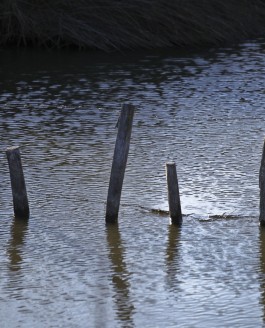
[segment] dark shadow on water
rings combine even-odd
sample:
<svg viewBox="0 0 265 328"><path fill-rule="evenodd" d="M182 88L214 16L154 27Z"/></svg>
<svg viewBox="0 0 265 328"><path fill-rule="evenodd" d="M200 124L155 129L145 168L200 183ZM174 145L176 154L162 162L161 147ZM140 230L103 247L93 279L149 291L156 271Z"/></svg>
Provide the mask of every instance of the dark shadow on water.
<svg viewBox="0 0 265 328"><path fill-rule="evenodd" d="M179 257L179 244L181 233L181 227L171 224L168 228L168 243L166 251L166 255L167 275L167 284L170 290L174 290L175 291L179 289L179 284L178 275L180 262Z"/></svg>
<svg viewBox="0 0 265 328"><path fill-rule="evenodd" d="M260 273L261 271L260 285L261 291L260 302L263 309L263 322L265 325L265 227L260 227Z"/></svg>
<svg viewBox="0 0 265 328"><path fill-rule="evenodd" d="M115 300L117 311L117 318L120 322L122 326L127 328L134 327L133 318L134 307L130 298L130 293L129 272L127 271L126 264L124 260L124 250L121 239L119 230L117 224L106 225L107 240L109 249L109 256L111 261L112 267L112 283L114 288L115 294Z"/></svg>
<svg viewBox="0 0 265 328"><path fill-rule="evenodd" d="M13 222L11 228L11 237L8 245L9 267L11 271L19 271L23 260L22 255L22 247L25 241L25 237L27 233L28 227L28 220L16 219L14 217Z"/></svg>

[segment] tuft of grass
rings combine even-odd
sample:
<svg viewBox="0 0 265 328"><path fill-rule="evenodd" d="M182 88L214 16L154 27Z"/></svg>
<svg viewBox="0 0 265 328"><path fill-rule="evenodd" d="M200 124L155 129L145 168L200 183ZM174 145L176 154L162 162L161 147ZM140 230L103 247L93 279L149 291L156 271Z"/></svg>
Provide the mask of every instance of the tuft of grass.
<svg viewBox="0 0 265 328"><path fill-rule="evenodd" d="M60 48L72 46L109 51L115 49L151 48L172 46L185 47L189 46L216 45L229 42L236 42L243 39L262 35L265 31L265 0L170 0L29 0L0 0L0 45L15 44L19 46L42 46Z"/></svg>

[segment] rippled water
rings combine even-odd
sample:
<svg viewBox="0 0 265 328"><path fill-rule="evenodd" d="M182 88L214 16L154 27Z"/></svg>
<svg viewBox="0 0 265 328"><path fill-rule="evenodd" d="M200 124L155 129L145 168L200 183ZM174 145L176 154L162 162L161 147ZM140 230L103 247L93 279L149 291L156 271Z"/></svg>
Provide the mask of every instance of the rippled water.
<svg viewBox="0 0 265 328"><path fill-rule="evenodd" d="M0 186L0 309L1 327L193 327L262 327L265 321L265 232L258 226L259 204L258 174L265 131L265 94L264 90L265 56L265 44L261 40L230 48L181 55L174 51L122 54L52 53L1 50L0 87ZM125 101L136 105L131 144L123 190L118 226L105 227L105 205L116 133L115 127L121 106ZM32 216L28 222L13 221L12 200L5 148L14 145L20 146ZM167 210L167 196L165 178L165 163L169 160L176 160L184 221L181 230L170 225L168 217L151 211L151 209Z"/></svg>

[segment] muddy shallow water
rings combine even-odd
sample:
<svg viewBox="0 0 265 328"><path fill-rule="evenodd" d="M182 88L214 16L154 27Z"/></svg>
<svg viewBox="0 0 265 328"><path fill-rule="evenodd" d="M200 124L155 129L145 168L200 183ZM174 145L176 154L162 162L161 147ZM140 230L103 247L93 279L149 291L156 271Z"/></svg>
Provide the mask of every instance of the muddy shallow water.
<svg viewBox="0 0 265 328"><path fill-rule="evenodd" d="M265 315L265 233L258 226L259 204L258 174L265 131L264 104L265 43L260 40L243 44L237 47L189 54L178 54L172 50L167 52L96 55L84 53L48 53L28 51L1 51L0 86L0 135L1 139L0 172L0 222L0 316L4 327L185 327L262 327ZM106 227L104 220L107 191L114 145L117 131L115 127L123 102L132 102L136 107L130 150L122 195L118 226ZM32 217L28 222L14 221L8 169L4 149L13 145L20 145ZM168 217L150 209L168 210L165 176L165 162L175 160L177 164L182 210L185 216L181 230L170 225Z"/></svg>

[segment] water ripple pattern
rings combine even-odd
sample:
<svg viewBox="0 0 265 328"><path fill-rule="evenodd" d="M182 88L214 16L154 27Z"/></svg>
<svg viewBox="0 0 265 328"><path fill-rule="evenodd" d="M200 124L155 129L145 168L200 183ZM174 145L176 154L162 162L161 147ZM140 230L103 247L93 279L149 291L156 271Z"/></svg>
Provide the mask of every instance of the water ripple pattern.
<svg viewBox="0 0 265 328"><path fill-rule="evenodd" d="M265 131L264 105L265 101L264 84L265 62L264 41L258 40L227 49L212 49L192 54L180 54L175 50L117 54L60 53L14 50L0 50L1 65L0 72L0 180L1 184L0 197L0 316L3 328L40 327L209 327L263 327L265 320L265 235L258 225L259 201L259 168ZM130 150L123 188L118 226L106 227L104 223L105 205L116 134L115 127L121 107L127 101L136 106ZM20 146L31 211L30 222L20 222L13 219L12 198L5 149L14 145ZM176 160L184 222L182 230L169 225L168 217L153 213L151 209L168 210L165 174L165 163L170 160Z"/></svg>

